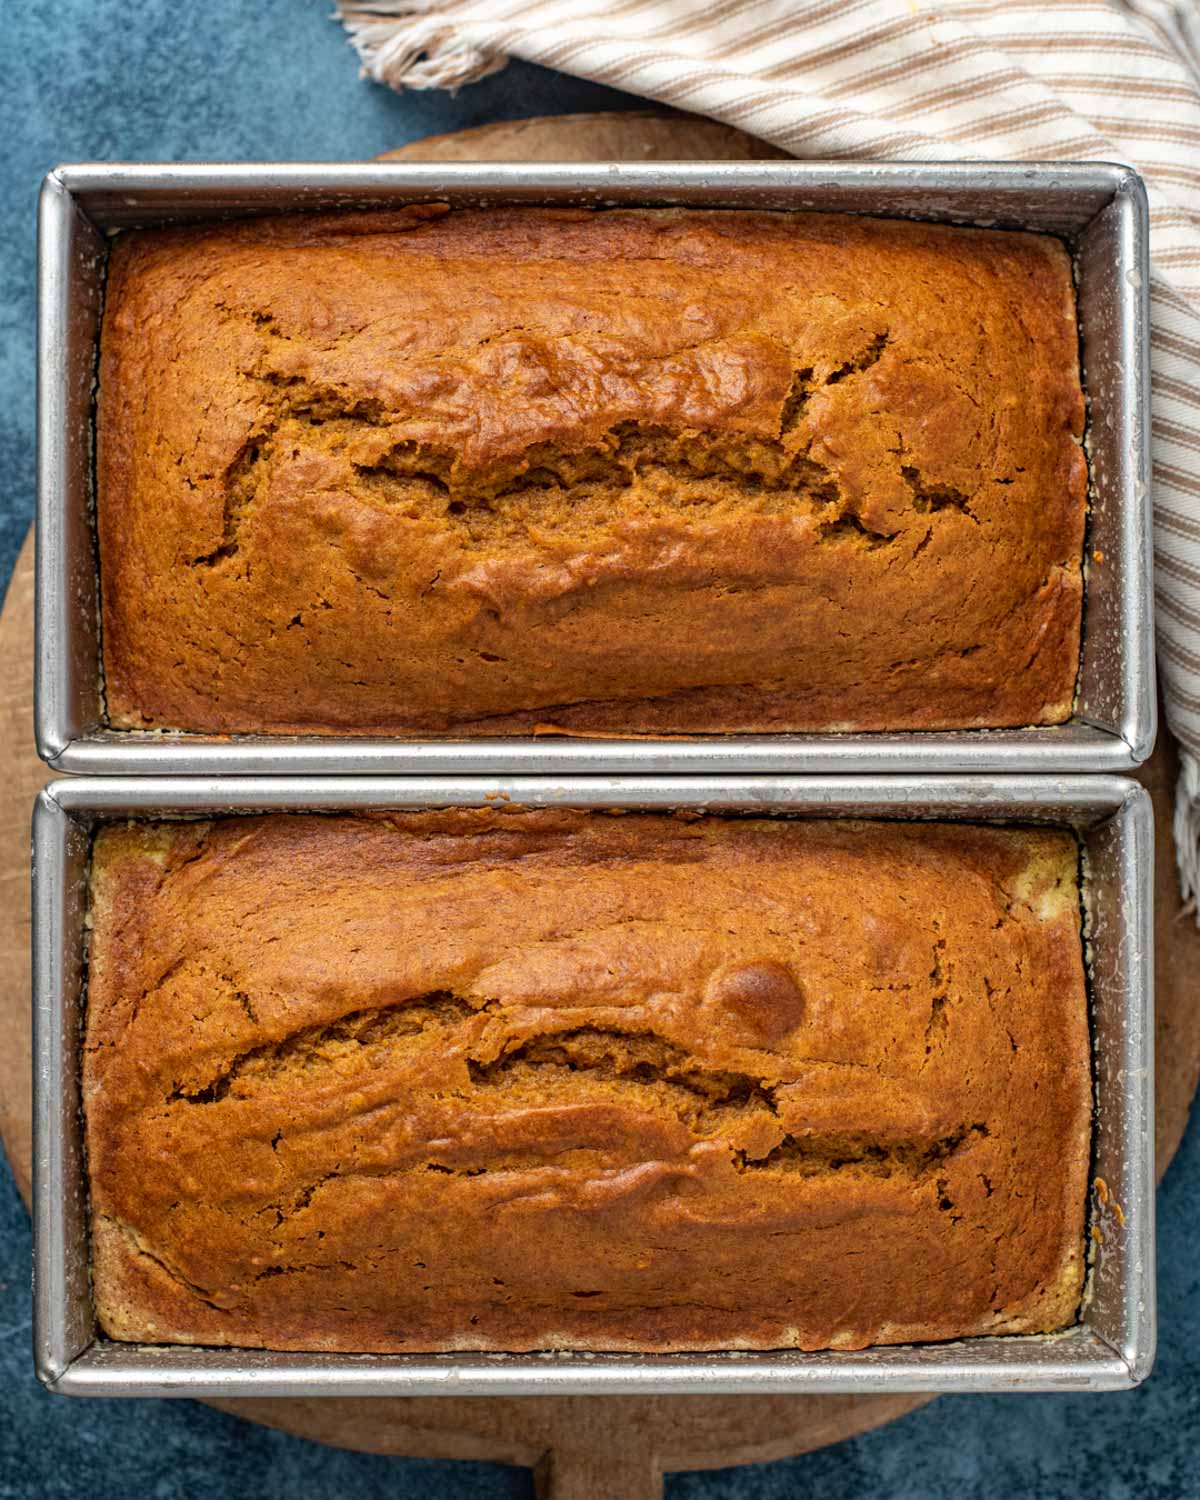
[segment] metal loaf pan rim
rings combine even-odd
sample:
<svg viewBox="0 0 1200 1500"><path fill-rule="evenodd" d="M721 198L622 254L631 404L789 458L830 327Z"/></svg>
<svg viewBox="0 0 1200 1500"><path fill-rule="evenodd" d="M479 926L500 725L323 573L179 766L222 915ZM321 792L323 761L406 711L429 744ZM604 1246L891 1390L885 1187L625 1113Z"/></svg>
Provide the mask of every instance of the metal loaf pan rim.
<svg viewBox="0 0 1200 1500"><path fill-rule="evenodd" d="M35 1252L34 1349L39 1376L50 1388L69 1394L206 1396L741 1393L1121 1389L1148 1375L1155 1345L1152 926L1153 821L1146 791L1121 777L995 777L991 779L938 777L550 778L100 778L56 781L40 793L34 814L34 1218ZM135 1346L94 1340L87 1255L86 1192L78 1082L79 1017L87 848L93 819L280 809L480 805L500 796L520 805L656 808L697 807L764 815L938 818L1067 824L1084 831L1094 1066L1098 1103L1094 1165L1124 1212L1102 1214L1103 1240L1081 1326L1056 1335L990 1338L843 1353L728 1353L670 1356L536 1354L532 1355L348 1356Z"/></svg>
<svg viewBox="0 0 1200 1500"><path fill-rule="evenodd" d="M1107 163L975 163L712 162L655 164L407 163L80 164L59 166L43 183L39 225L39 413L36 724L38 752L55 770L89 774L356 774L646 773L839 773L1123 771L1145 760L1155 739L1148 431L1148 218L1144 184L1129 167ZM250 212L435 199L463 202L640 203L815 208L1075 232L1087 385L1094 398L1089 434L1094 479L1079 714L1067 725L1041 728L874 734L712 736L673 740L523 737L459 739L226 736L111 731L98 724L100 675L97 585L91 522L91 405L106 236L122 226Z"/></svg>

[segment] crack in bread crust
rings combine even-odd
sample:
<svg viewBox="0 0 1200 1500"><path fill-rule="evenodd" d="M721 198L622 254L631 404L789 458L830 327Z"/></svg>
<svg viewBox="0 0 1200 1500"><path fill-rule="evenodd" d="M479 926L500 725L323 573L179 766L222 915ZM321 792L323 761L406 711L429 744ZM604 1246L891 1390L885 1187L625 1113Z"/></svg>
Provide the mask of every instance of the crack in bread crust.
<svg viewBox="0 0 1200 1500"><path fill-rule="evenodd" d="M584 533L616 505L638 514L636 489L664 508L707 504L762 513L813 514L830 539L858 534L886 541L898 535L875 532L852 508L832 472L789 439L814 388L813 369L795 369L781 410L779 438L676 430L630 420L616 425L589 447L540 442L483 471L465 467L454 450L401 437L373 443L370 463L349 459L348 469L370 497L397 508L410 519L431 519L463 532L472 548L519 542L536 547L541 525L569 533ZM321 442L349 454L365 433L403 432L404 414L295 376L268 374L259 375L264 415L224 473L224 522L222 539L214 549L191 560L191 566L211 566L237 556L241 521L268 483L273 457L289 444L303 444L319 428ZM882 356L889 340L882 334L826 378L825 387L871 368ZM928 497L946 492L924 486L915 467L904 468L918 512L945 508ZM271 322L265 314L254 318L257 327ZM967 510L966 496L951 502ZM548 500L570 501L551 509Z"/></svg>

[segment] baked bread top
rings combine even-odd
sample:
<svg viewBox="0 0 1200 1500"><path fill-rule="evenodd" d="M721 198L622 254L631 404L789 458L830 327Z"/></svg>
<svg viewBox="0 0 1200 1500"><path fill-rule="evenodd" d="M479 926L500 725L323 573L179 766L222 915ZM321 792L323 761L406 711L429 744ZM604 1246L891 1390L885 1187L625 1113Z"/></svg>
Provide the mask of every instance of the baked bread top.
<svg viewBox="0 0 1200 1500"><path fill-rule="evenodd" d="M107 827L96 836L84 1085L96 1301L102 1328L115 1339L317 1350L824 1348L1056 1329L1074 1320L1082 1285L1091 1090L1075 842L1067 833L992 828L485 810L369 817L288 815Z"/></svg>
<svg viewBox="0 0 1200 1500"><path fill-rule="evenodd" d="M1078 664L1086 471L1072 275L1064 246L1047 236L802 213L511 208L452 212L429 205L395 212L302 217L124 233L113 244L103 328L98 418L98 508L107 707L114 726L215 732L429 734L540 730L636 734L766 730L923 729L1058 723L1070 715Z"/></svg>

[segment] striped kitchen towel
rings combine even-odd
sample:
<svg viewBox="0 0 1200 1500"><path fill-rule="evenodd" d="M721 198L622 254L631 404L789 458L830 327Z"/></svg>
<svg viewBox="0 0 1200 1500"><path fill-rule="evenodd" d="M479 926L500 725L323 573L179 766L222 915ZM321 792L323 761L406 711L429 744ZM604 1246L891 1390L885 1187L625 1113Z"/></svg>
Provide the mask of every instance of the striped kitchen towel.
<svg viewBox="0 0 1200 1500"><path fill-rule="evenodd" d="M1157 640L1168 722L1181 744L1183 764L1175 825L1184 896L1200 893L1200 0L709 0L340 0L339 9L369 76L394 87L452 88L495 72L510 54L725 121L803 157L943 160L955 158L1100 159L1132 163L1146 178L1151 208L1151 324Z"/></svg>

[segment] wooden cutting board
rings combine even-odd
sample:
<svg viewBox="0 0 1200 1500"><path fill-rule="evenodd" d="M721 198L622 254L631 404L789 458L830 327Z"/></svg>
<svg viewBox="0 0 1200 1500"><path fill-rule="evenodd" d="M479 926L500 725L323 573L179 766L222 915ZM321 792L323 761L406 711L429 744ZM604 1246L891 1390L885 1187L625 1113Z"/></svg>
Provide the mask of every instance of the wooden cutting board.
<svg viewBox="0 0 1200 1500"><path fill-rule="evenodd" d="M812 1450L880 1425L924 1403L925 1396L649 1397L302 1399L214 1400L220 1409L303 1437L339 1446L390 1455L488 1460L534 1467L538 1494L556 1500L644 1500L661 1494L663 1472L767 1461ZM31 741L33 581L31 540L21 553L0 620L0 1134L21 1192L28 1203L30 1184L29 816L35 793L47 778ZM525 120L430 138L386 155L394 160L686 160L771 158L782 154L722 125L688 116L633 112ZM1141 778L1154 795L1158 849L1156 868L1158 1167L1161 1175L1182 1136L1200 1068L1200 931L1180 912L1169 830L1176 757L1165 742Z"/></svg>

